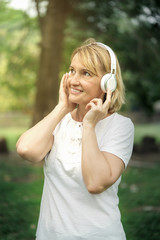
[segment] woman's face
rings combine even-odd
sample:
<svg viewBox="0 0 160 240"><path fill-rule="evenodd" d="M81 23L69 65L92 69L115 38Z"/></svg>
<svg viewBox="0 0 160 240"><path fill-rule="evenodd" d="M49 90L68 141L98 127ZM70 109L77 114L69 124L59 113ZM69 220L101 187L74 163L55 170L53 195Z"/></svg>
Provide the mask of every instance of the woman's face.
<svg viewBox="0 0 160 240"><path fill-rule="evenodd" d="M102 76L98 76L94 75L91 71L84 66L83 63L77 53L73 58L70 67L70 75L68 80L69 98L70 101L77 104L86 106L93 98L99 98L103 99L104 94L101 89L100 85L100 81Z"/></svg>

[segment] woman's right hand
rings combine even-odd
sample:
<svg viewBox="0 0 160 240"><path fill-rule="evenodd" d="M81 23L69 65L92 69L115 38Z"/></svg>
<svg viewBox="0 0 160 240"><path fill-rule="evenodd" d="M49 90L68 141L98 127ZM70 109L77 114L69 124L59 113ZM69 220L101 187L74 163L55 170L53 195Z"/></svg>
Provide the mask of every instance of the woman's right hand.
<svg viewBox="0 0 160 240"><path fill-rule="evenodd" d="M75 109L76 105L77 104L73 103L70 102L68 96L69 98L68 89L67 82L69 77L69 73L65 73L67 74L64 74L61 80L59 92L59 105L64 106L62 107L66 108L67 111L70 112Z"/></svg>

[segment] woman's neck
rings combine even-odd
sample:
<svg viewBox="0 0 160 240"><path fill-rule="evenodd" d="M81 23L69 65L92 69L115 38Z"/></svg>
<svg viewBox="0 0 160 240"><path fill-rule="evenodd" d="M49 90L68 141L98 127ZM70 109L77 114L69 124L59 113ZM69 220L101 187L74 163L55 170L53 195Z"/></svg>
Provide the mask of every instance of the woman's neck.
<svg viewBox="0 0 160 240"><path fill-rule="evenodd" d="M75 121L82 122L84 117L87 112L87 110L85 108L81 107L78 105L76 109L74 109L71 113L72 117Z"/></svg>
<svg viewBox="0 0 160 240"><path fill-rule="evenodd" d="M78 105L76 109L74 109L71 113L72 118L76 121L79 122L83 122L83 119L85 115L88 111L89 110L84 109L86 108ZM114 113L115 112L111 113L107 113L106 117L108 117Z"/></svg>

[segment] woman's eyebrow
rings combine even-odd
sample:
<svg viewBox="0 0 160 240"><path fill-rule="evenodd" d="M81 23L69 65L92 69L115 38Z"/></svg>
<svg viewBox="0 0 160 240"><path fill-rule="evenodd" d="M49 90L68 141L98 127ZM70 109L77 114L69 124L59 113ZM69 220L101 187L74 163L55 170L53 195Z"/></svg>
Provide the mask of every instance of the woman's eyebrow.
<svg viewBox="0 0 160 240"><path fill-rule="evenodd" d="M89 72L91 74L96 76L97 75L90 70L86 68L82 68L84 69L80 69L84 72Z"/></svg>
<svg viewBox="0 0 160 240"><path fill-rule="evenodd" d="M84 72L85 71L93 74L93 72L86 68L83 68L80 70Z"/></svg>
<svg viewBox="0 0 160 240"><path fill-rule="evenodd" d="M74 68L71 64L69 67L70 68Z"/></svg>
<svg viewBox="0 0 160 240"><path fill-rule="evenodd" d="M90 70L86 68L83 68L80 70L85 71L92 72Z"/></svg>
<svg viewBox="0 0 160 240"><path fill-rule="evenodd" d="M80 68L80 71L83 72L88 72L93 75L97 75L93 73L93 72L86 68ZM71 69L75 69L71 64L69 68Z"/></svg>

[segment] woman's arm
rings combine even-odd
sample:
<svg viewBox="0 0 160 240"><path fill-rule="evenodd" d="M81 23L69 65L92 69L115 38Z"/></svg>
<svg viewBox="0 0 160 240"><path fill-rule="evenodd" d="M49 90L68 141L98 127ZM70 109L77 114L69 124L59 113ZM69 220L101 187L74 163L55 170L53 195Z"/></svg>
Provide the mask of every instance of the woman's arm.
<svg viewBox="0 0 160 240"><path fill-rule="evenodd" d="M49 114L42 120L33 127L24 133L18 140L16 145L18 154L22 157L30 161L34 162L38 162L42 160L50 150L53 144L53 132L55 128L57 125L61 120L70 110L74 108L74 105L68 102L67 93L67 80L69 75L65 74L62 79L59 92L59 102L58 104L50 114Z"/></svg>
<svg viewBox="0 0 160 240"><path fill-rule="evenodd" d="M42 120L39 122L33 127L24 133L19 139L16 145L18 154L22 157L30 161L37 162L41 161L51 149L53 142L53 136L52 134L56 126L65 115L67 110L60 105L57 105L53 111Z"/></svg>
<svg viewBox="0 0 160 240"><path fill-rule="evenodd" d="M124 169L124 164L122 160L116 156L110 153L105 152L101 152L99 149L96 136L95 129L93 126L89 125L84 125L86 126L83 126L82 149L82 170L84 181L89 192L95 194L100 193L107 189L109 187L119 178L122 173Z"/></svg>
<svg viewBox="0 0 160 240"><path fill-rule="evenodd" d="M108 89L107 98L104 104L102 103L101 99L94 99L86 106L90 109L85 116L83 122L82 148L82 172L85 184L87 188L90 193L100 193L109 187L119 178L122 173L124 169L124 164L122 160L116 156L110 153L100 151L98 145L95 130L96 123L100 120L107 116L108 110L110 104L111 98L111 93Z"/></svg>

